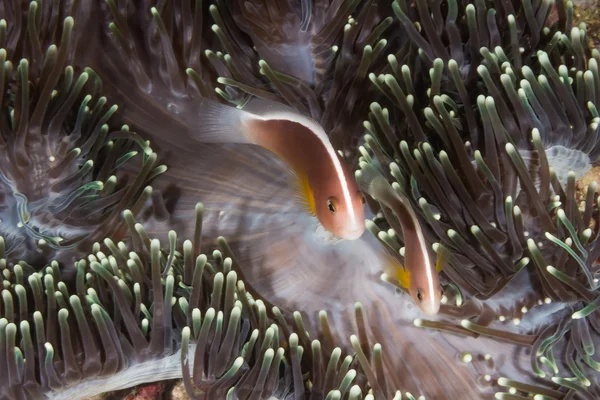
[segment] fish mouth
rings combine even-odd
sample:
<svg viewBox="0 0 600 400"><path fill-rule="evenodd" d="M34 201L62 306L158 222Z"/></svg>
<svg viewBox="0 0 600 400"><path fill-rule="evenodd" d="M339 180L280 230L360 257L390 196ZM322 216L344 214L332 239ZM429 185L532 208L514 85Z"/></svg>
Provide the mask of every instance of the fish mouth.
<svg viewBox="0 0 600 400"><path fill-rule="evenodd" d="M423 313L429 316L434 316L438 314L440 309L440 306L438 305L436 306L425 306L419 307Z"/></svg>
<svg viewBox="0 0 600 400"><path fill-rule="evenodd" d="M324 240L326 242L330 244L336 243L342 241L348 240L350 241L359 239L363 234L366 228L362 227L348 230L338 229L327 230L320 222L317 225L315 232L317 236Z"/></svg>
<svg viewBox="0 0 600 400"><path fill-rule="evenodd" d="M366 229L356 229L350 231L344 232L344 234L340 236L339 237L346 240L356 240L360 238L363 234L365 230Z"/></svg>

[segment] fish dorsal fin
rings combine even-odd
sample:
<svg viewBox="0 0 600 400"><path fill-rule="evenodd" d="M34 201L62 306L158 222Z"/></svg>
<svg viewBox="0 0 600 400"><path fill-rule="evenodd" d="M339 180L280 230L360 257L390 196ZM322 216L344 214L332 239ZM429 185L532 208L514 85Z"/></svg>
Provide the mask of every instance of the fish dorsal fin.
<svg viewBox="0 0 600 400"><path fill-rule="evenodd" d="M316 204L313 192L310 185L307 175L303 173L289 169L289 173L291 184L295 192L297 200L304 209L307 212L311 215L316 216Z"/></svg>
<svg viewBox="0 0 600 400"><path fill-rule="evenodd" d="M437 273L439 274L447 264L448 263L451 256L451 252L449 248L445 246L440 243L437 249L436 264L435 268Z"/></svg>
<svg viewBox="0 0 600 400"><path fill-rule="evenodd" d="M311 131L333 152L333 148L329 142L329 138L319 123L309 116L303 114L287 105L262 98L254 97L242 108L242 110L257 117L258 119L267 120L286 120L300 124Z"/></svg>
<svg viewBox="0 0 600 400"><path fill-rule="evenodd" d="M257 97L252 97L242 108L243 110L249 113L260 116L264 116L273 113L286 113L299 114L298 112L289 106L278 102Z"/></svg>
<svg viewBox="0 0 600 400"><path fill-rule="evenodd" d="M400 263L398 259L391 255L386 252L384 255L383 265L383 269L386 274L390 277L396 279L398 283L402 288L407 289L410 287L410 272L404 267Z"/></svg>
<svg viewBox="0 0 600 400"><path fill-rule="evenodd" d="M202 143L240 143L247 144L251 143L245 132L243 125L244 121L254 116L232 106L222 104L213 100L204 98L199 101L181 108L183 109L177 114L177 118L187 126L189 135L195 140Z"/></svg>

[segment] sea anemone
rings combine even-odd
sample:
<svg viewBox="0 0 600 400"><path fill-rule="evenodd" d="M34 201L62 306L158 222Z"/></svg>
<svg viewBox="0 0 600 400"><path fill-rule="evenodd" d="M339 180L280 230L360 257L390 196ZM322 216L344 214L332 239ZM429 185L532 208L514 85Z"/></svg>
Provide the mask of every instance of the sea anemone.
<svg viewBox="0 0 600 400"><path fill-rule="evenodd" d="M53 76L56 102L42 135L75 89L75 71L95 84L83 83L70 106L84 104L62 117L58 138L66 142L63 156L45 152L40 159L65 159L71 149L93 139L84 155L58 180L77 174L59 194L72 196L91 181L104 184L68 203L57 230L61 234L76 215L84 226L75 242L93 254L82 259L82 253L49 254L32 269L16 262L32 255L28 250L4 268L0 348L6 370L3 397L70 396L182 375L191 397L266 397L361 398L390 398L396 387L436 398L480 398L504 386L511 390L496 397L524 397L526 392L553 398L598 395L593 343L597 340L596 227L586 229L596 217L594 185L588 190L583 211L577 209L575 180L596 157L598 56L586 47L584 26L572 29L570 7L559 2L558 22L545 26L552 1L504 1L496 11L485 3L397 1L392 5L378 1L287 2L175 2L107 0L70 10L71 2L31 2L27 30L0 31L13 44L6 57L25 57L37 35L50 43L57 38L56 20L71 15L89 25L89 35L77 35L77 50L67 51L56 78L53 72L63 45L45 62L37 55L28 90L15 91L14 110L23 110L22 96ZM374 237L331 245L315 239L314 221L296 207L282 164L261 149L240 145L215 146L196 143L192 137L198 100L207 97L242 107L251 95L288 104L320 121L348 162L356 159L356 142L365 128L369 133L359 155L412 199L430 243L443 243L455 252L444 272L446 301L437 320L424 320L409 299L379 280L381 252ZM392 214L382 206L369 227L401 260L402 232ZM112 138L100 111L107 99L87 109L79 93L103 96L120 106L117 118L133 127L143 139L123 129ZM200 236L227 236L209 264L199 245ZM20 2L0 4L0 13L9 23L21 21ZM71 136L80 112L87 138ZM112 174L126 184L103 196ZM500 322L507 319L521 325L511 333ZM47 99L52 90L41 84L38 99ZM6 158L11 172L23 162ZM21 66L10 80L23 83ZM151 148L170 169L154 166L158 157ZM177 237L192 237L178 248ZM45 196L43 207L59 200ZM207 205L205 212L196 203L201 197ZM568 369L576 379L560 374Z"/></svg>
<svg viewBox="0 0 600 400"><path fill-rule="evenodd" d="M362 398L368 386L378 398L392 398L385 384L384 362L381 346L377 344L371 349L365 335L364 312L360 303L355 306L358 334L349 339L355 353L345 357L333 338L327 312L320 312L320 340L310 336L299 312L287 317L276 306L268 311L263 302L249 294L236 272L240 267L224 238L218 238L220 250L213 251L211 264L201 250L200 236L204 207L200 202L195 208L196 236L179 246L175 231L169 232L169 250L164 252L158 239L150 239L142 224L136 223L129 209L122 214L129 229L128 244L107 239L93 245L93 253L75 262L77 274L73 284L61 280L61 265L55 261L43 269L28 276L19 265L3 271L5 276L0 317L0 360L6 369L2 375L0 399L29 399L47 397L58 399L87 396L144 382L182 376L189 396L196 399L233 398L246 399L311 395L316 398ZM394 398L401 399L401 392L396 392Z"/></svg>
<svg viewBox="0 0 600 400"><path fill-rule="evenodd" d="M106 98L102 96L102 83L93 70L78 71L67 62L73 58L75 46L74 19L69 14L77 11L61 4L41 4L35 1L30 3L28 11L21 19L21 2L3 3L0 12L0 31L0 145L4 152L0 164L0 208L2 215L0 226L2 257L9 265L20 260L25 269L42 267L52 260L76 255L69 249L86 247L103 238L117 235L122 228L118 221L123 210L129 207L135 215L142 210L151 193L144 185L166 169L156 164L156 155L147 144L124 125L118 129L110 128L112 115L118 110L116 105L108 106ZM57 20L65 14L62 24Z"/></svg>
<svg viewBox="0 0 600 400"><path fill-rule="evenodd" d="M237 77L223 67L234 61L226 53L206 50L195 68L186 68L187 61L201 49L218 48L204 22L201 27L192 21L206 21L209 17L204 4L189 13L190 18L180 18L186 11L177 3L169 3L161 7L151 1L119 6L108 1L104 23L111 29L101 41L112 57L100 57L92 64L105 83L104 87L119 104L126 121L151 142L169 168L152 186L164 195L169 215L158 223L152 217L142 221L150 234L164 241L170 228L184 236L193 235L193 207L199 197L206 203L206 236L226 235L243 268L244 281L265 301L284 309L301 310L308 326L318 326L320 310L331 312L335 337L340 344L354 332L354 303L361 302L369 319L364 332L371 342L379 343L392 355L384 368L388 375L384 384L390 394L393 388L422 393L431 398L460 395L476 397L480 391L471 372L463 366L439 373L436 366L440 355L448 360L453 358L454 338L425 335L411 324L416 314L410 301L397 295L379 282L380 252L371 239L329 245L316 238L314 221L297 205L293 191L288 188L286 171L276 158L262 149L241 145L218 146L195 143L190 134L194 129L194 112L198 111L197 103L204 91L214 98L211 67L221 76ZM382 95L373 87L367 93L362 85L353 86L351 91L345 90L343 76L355 74L354 66L366 74L373 52L369 50L363 64L351 55L364 50L355 45L356 39L370 36L359 21L369 22L368 26L378 26L391 11L374 9L359 19L351 19L345 31L348 39L343 56L351 64L339 64L341 76L335 85L324 88L319 104L337 93L335 104L345 106L345 97L356 97L365 111L369 101ZM214 91L234 102L253 92L252 87L264 88L260 95L271 100L275 84L260 77L261 85L240 88L230 81ZM360 107L348 110L352 117L347 120L334 118L339 134L360 133ZM207 9L218 26L230 18L220 3ZM201 40L187 57L182 50L191 46L186 40ZM419 377L425 375L437 376L435 380L426 384ZM239 38L230 32L233 43L245 43L244 35ZM336 75L333 61L327 76ZM351 148L350 144L343 145L338 142L338 148ZM336 115L336 108L330 105L328 109Z"/></svg>
<svg viewBox="0 0 600 400"><path fill-rule="evenodd" d="M380 169L392 183L393 188L408 196L419 215L427 240L433 244L442 243L452 249L452 257L444 270L447 304L441 307L442 321L415 320L415 325L471 336L486 336L528 347L532 366L529 376L519 378L530 383L535 375L549 379L538 386L526 384L492 376L488 381L523 392L553 398L566 395L559 387L565 387L570 397L593 398L598 397L598 362L593 359L593 346L600 338L598 315L598 245L596 183L591 184L578 208L575 180L589 169L600 153L597 105L600 53L587 47L585 25L571 27L572 3L560 4L558 21L545 27L550 10L550 2L503 3L496 11L480 1L460 9L455 1L448 1L445 20L438 5L395 1L393 8L417 52L388 57L392 74L369 75L374 85L387 95L390 111L376 102L371 105L362 162ZM381 212L369 226L373 234L402 261L402 230L395 215L382 205ZM498 315L521 326L517 334L498 327ZM539 303L559 302L559 306L542 306L524 315Z"/></svg>
<svg viewBox="0 0 600 400"><path fill-rule="evenodd" d="M303 105L312 116L310 88L300 85L303 95L285 96L287 87L278 84L283 80L292 86L299 82L284 74L269 76L268 64L259 62L262 56L232 57L244 53L235 46L248 50L247 37L236 34L238 25L230 22L242 15L220 5L207 8L216 24L213 29L220 41L206 34L206 24L197 24L209 16L204 6L188 10L175 3L162 7L148 1L126 6L109 2L105 13L111 33L101 39L112 56L98 58L93 65L107 84L106 88L122 107L124 118L146 136L169 163L169 170L153 186L159 189L171 204L168 219L157 223L151 219L144 222L149 232L163 238L173 227L184 235L192 234L191 211L199 196L207 201L206 220L212 235L224 234L229 237L244 270L245 281L266 301L286 308L303 310L311 325L318 325L318 310L326 309L332 313L338 337L347 337L353 330L353 304L360 300L369 315L366 334L395 355L386 367L389 374L388 386L423 392L432 397L463 395L477 397L481 391L467 365L442 373L434 366L441 353L446 360L452 359L453 349L465 341L450 335L423 335L421 330L409 325L417 314L405 297L399 297L377 281L379 270L379 251L368 238L355 243L340 243L335 246L322 245L313 238L312 223L295 207L280 164L270 154L243 146L205 146L194 143L189 134L193 130L195 103L203 95L214 98L212 76L228 77L218 81L226 87L214 91L241 107L247 94ZM336 105L353 105L342 100L357 98L366 110L367 103L386 96L374 86L344 86L343 78L359 72L366 75L368 64L375 70L394 67L381 65L382 57L373 66L373 48L365 49L365 61L361 64L351 53L364 52L354 41L369 35L362 25L384 28L393 20L384 16L393 10L374 8L369 15L367 2L354 10L362 16L348 21L344 45L347 51L330 65L340 64L322 76L340 76L334 84L327 78L316 101L326 114L344 115ZM355 118L360 118L360 108L352 106L348 111L352 118L335 119L337 132L349 138L362 129ZM236 71L236 65L254 59L258 61L246 69L254 72L258 65L267 78L249 78L246 83ZM502 353L513 349L510 345L494 347L487 342L483 346L491 352ZM398 45L398 57L405 53L416 59L417 49ZM220 43L227 52L205 51L206 58L196 57L201 49L216 48ZM417 377L425 374L437 377L426 385ZM351 148L351 144L334 140L341 149ZM394 35L390 35L391 43L403 43ZM385 42L381 42L377 54L381 55ZM292 20L303 13L289 14ZM383 31L369 38L375 41Z"/></svg>

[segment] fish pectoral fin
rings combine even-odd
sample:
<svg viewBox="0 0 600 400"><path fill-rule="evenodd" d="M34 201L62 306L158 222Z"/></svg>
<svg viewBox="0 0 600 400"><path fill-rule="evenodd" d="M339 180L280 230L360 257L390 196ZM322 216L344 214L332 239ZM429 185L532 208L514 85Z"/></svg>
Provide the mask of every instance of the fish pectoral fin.
<svg viewBox="0 0 600 400"><path fill-rule="evenodd" d="M316 216L316 205L313 193L309 183L308 178L305 174L289 169L290 182L296 194L296 198L300 205L311 215Z"/></svg>
<svg viewBox="0 0 600 400"><path fill-rule="evenodd" d="M407 268L401 267L397 267L396 277L401 286L406 289L409 289L410 285L410 273Z"/></svg>
<svg viewBox="0 0 600 400"><path fill-rule="evenodd" d="M435 268L437 273L439 274L447 264L449 261L451 256L451 252L449 248L440 243L439 244L437 251L437 255L436 266Z"/></svg>
<svg viewBox="0 0 600 400"><path fill-rule="evenodd" d="M383 269L386 275L387 275L391 278L395 279L402 288L408 289L410 285L410 273L405 267L400 264L400 261L393 256L386 253L384 256Z"/></svg>

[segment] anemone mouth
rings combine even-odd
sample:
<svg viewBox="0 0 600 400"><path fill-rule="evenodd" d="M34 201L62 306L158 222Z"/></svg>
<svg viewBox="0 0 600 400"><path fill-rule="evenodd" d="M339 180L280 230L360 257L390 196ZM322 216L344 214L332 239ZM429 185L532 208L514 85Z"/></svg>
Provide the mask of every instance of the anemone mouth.
<svg viewBox="0 0 600 400"><path fill-rule="evenodd" d="M91 68L80 70L67 63L73 57L76 44L75 20L67 15L60 26L55 17L61 14L78 14L77 10L58 4L55 9L41 6L33 1L26 16L8 14L9 20L1 19L0 58L0 144L5 155L0 162L0 176L2 220L0 230L5 242L2 256L10 262L23 261L39 267L72 248L90 245L101 238L117 235L122 228L116 224L120 213L127 207L139 214L152 190L144 187L150 180L164 171L165 167L156 165L156 153L125 124L116 130L111 120L118 109L117 105L109 106L102 94L102 82ZM37 31L39 23L56 32L59 42L42 51L42 43L54 38ZM24 41L35 44L31 47L14 44Z"/></svg>

